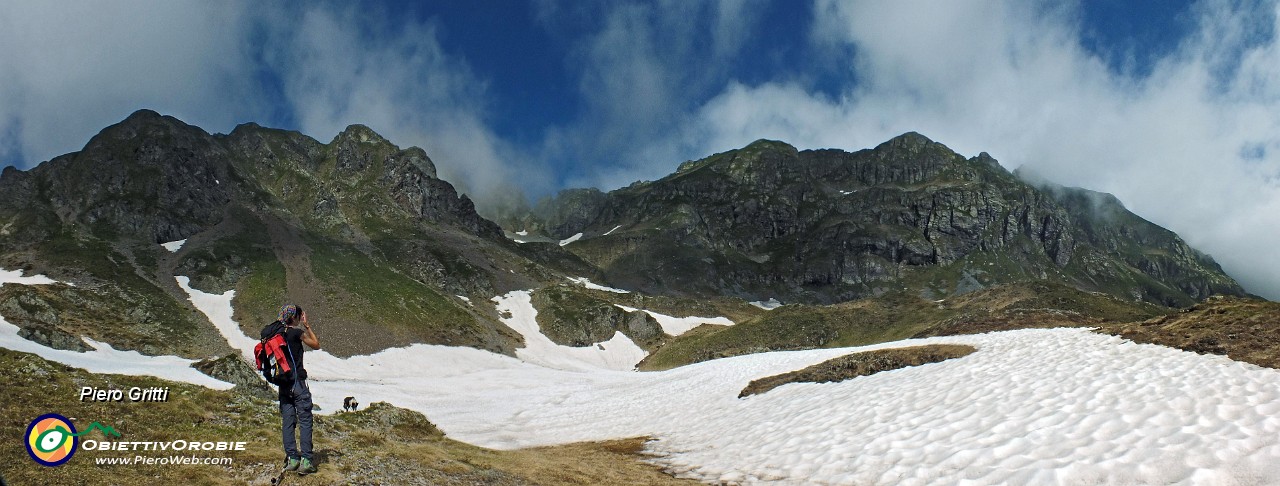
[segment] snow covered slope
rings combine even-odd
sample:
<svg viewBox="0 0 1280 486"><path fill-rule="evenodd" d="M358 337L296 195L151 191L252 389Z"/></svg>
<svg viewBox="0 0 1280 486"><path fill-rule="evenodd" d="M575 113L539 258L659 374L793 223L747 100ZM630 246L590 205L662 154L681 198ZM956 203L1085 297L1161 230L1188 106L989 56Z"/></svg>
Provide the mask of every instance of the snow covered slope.
<svg viewBox="0 0 1280 486"><path fill-rule="evenodd" d="M626 372L644 353L621 334L600 346L573 348L553 344L539 333L527 291L494 298L507 323L526 337L527 347L517 351L518 359L469 348L417 345L342 360L323 351L308 352L307 363L316 399L325 410L339 410L342 396L355 396L365 403L384 401L423 412L453 438L483 446L502 449L651 435L655 462L682 476L713 482L789 484L1280 484L1280 372L1211 356L1134 343L1080 329L1040 329L913 340L855 348L767 353L710 361L658 373ZM750 380L806 367L846 353L928 343L969 343L979 350L963 358L828 384L792 384L740 400L736 395ZM149 375L221 388L230 386L196 372L185 359L119 351L90 340L95 352L81 353L51 349L18 337L16 327L0 319L0 345L97 372ZM229 317L232 294L205 294L179 282L232 345L242 348L252 342ZM0 284L47 285L53 280L0 271Z"/></svg>
<svg viewBox="0 0 1280 486"><path fill-rule="evenodd" d="M649 435L658 439L649 445L657 463L683 476L710 481L798 484L1277 484L1280 474L1280 372L1153 345L1142 345L1080 329L1038 329L896 342L865 347L757 354L704 362L663 372L642 373L596 368L558 348L535 344L519 352L523 360L467 348L420 345L391 349L373 355L339 359L322 351L308 353L307 364L316 400L327 410L337 410L342 396L355 396L365 403L382 400L423 412L454 439L500 449ZM967 357L830 384L791 384L743 400L735 397L753 379L795 370L852 352L928 343L967 343L980 349ZM521 329L535 312L522 291L495 298L511 325L529 338L537 327ZM568 359L572 369L556 369L536 363L560 365Z"/></svg>
<svg viewBox="0 0 1280 486"><path fill-rule="evenodd" d="M23 338L18 334L20 329L0 316L0 348L35 354L48 360L98 373L152 376L170 380L194 384L216 389L230 389L234 385L210 377L189 366L195 361L175 356L148 356L135 351L116 350L109 345L86 337L81 337L94 351L80 352L52 348ZM7 284L32 285L46 285L59 283L42 275L23 277L21 271L7 271L0 268L0 286Z"/></svg>
<svg viewBox="0 0 1280 486"><path fill-rule="evenodd" d="M517 356L523 361L555 369L578 371L606 370L631 371L648 354L629 338L617 330L609 341L584 347L573 347L556 344L542 333L536 321L536 310L533 305L528 291L516 291L493 299L499 312L510 317L504 317L503 322L523 336L526 346L517 350Z"/></svg>
<svg viewBox="0 0 1280 486"><path fill-rule="evenodd" d="M675 317L647 310L642 310L657 321L665 333L674 336L678 336L703 324L709 324L725 326L731 326L735 324L734 322L725 317L700 317L696 316L684 317ZM634 312L641 309L615 304L615 306L622 309L627 312Z"/></svg>

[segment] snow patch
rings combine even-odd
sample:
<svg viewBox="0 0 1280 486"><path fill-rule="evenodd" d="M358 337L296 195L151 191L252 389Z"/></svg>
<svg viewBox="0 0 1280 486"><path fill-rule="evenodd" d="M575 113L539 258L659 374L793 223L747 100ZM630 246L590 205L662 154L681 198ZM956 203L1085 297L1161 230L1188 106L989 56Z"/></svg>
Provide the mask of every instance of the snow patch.
<svg viewBox="0 0 1280 486"><path fill-rule="evenodd" d="M18 335L20 329L0 316L0 347L15 351L35 354L47 360L95 373L149 376L221 390L231 389L234 385L206 375L190 366L196 361L171 355L151 356L134 351L117 350L108 344L85 337L81 337L94 351L80 352L52 348L28 340Z"/></svg>
<svg viewBox="0 0 1280 486"><path fill-rule="evenodd" d="M62 283L43 275L35 275L23 277L23 270L13 270L11 271L0 268L0 287L7 283L11 283L25 285L47 285L57 283ZM73 285L69 283L64 283L67 285Z"/></svg>
<svg viewBox="0 0 1280 486"><path fill-rule="evenodd" d="M660 325L665 333L674 336L680 335L703 324L710 324L726 326L731 326L735 324L734 322L725 317L675 317L651 311L615 304L615 306L622 309L627 312L643 311L655 319Z"/></svg>
<svg viewBox="0 0 1280 486"><path fill-rule="evenodd" d="M169 355L155 356L144 355L136 351L117 350L108 344L85 337L80 338L94 350L86 352L56 349L26 339L18 335L20 328L0 317L0 347L15 351L35 354L45 359L96 373L121 374L140 376L150 376L223 390L233 388L232 384L212 378L191 367L194 360ZM57 282L42 275L22 277L20 271L6 271L0 268L0 284L45 285Z"/></svg>
<svg viewBox="0 0 1280 486"><path fill-rule="evenodd" d="M765 310L772 310L784 305L775 298L771 298L766 301L756 301L750 302L750 304Z"/></svg>
<svg viewBox="0 0 1280 486"><path fill-rule="evenodd" d="M620 373L630 375L636 364L648 354L619 332L609 341L582 348L557 345L541 334L536 323L536 311L526 290L494 298L500 312L511 316L502 321L525 336L527 347L517 350L517 355L537 363L472 348L419 344L384 350L375 354L338 358L323 350L306 350L305 364L315 401L326 411L340 410L342 397L349 396L385 401L421 412L434 411L449 414L462 422L479 415L480 424L491 420L478 405L529 395L530 390L537 391L549 383L573 382L592 372L606 374ZM206 315L228 342L245 351L247 343L257 341L245 335L231 316L233 292L211 295L189 287L183 276L180 285L200 311ZM312 324L324 345L323 323Z"/></svg>
<svg viewBox="0 0 1280 486"><path fill-rule="evenodd" d="M648 446L655 462L682 476L715 483L733 477L745 484L780 482L791 484L901 484L908 477L916 484L1092 484L1110 481L1126 484L1227 484L1239 481L1273 484L1280 480L1280 425L1274 417L1280 406L1280 373L1214 356L1204 356L1152 345L1141 345L1079 329L1040 329L906 341L856 348L766 353L709 361L661 373L587 374L571 382L545 383L542 392L490 404L483 415L496 421L482 424L475 417L454 422L452 414L433 414L452 437L484 446L507 448L643 435L659 438ZM828 384L791 384L741 401L736 394L752 379L799 369L846 353L930 343L974 344L980 350L967 357Z"/></svg>
<svg viewBox="0 0 1280 486"><path fill-rule="evenodd" d="M308 351L306 360L314 397L327 411L339 410L343 396L356 396L366 403L385 401L424 413L452 438L485 447L506 449L641 436L657 438L647 446L657 464L683 477L712 482L810 484L1238 484L1280 484L1280 372L1212 356L1131 342L1083 329L1030 329L977 335L936 337L851 348L762 353L708 361L661 372L639 373L602 369L549 343L538 329L527 291L493 298L511 326L527 338L530 347L516 351L522 357L575 370L555 369L476 349L425 345L389 349L372 355L338 359L322 351ZM796 370L853 352L937 343L974 345L978 351L966 357L833 383L796 383L742 400L736 396L751 380Z"/></svg>
<svg viewBox="0 0 1280 486"><path fill-rule="evenodd" d="M469 305L474 305L469 297L461 295L456 295L456 297L457 297L465 302Z"/></svg>
<svg viewBox="0 0 1280 486"><path fill-rule="evenodd" d="M249 363L254 363L253 349L260 341L244 334L237 323L232 318L233 313L232 302L235 294L235 290L229 290L220 295L207 293L190 287L190 279L185 276L176 276L175 279L182 290L187 293L190 302L200 311L205 314L227 341L232 348L240 351Z"/></svg>
<svg viewBox="0 0 1280 486"><path fill-rule="evenodd" d="M183 246L187 240L185 239L181 240L173 241L161 244L164 248L172 253L176 253Z"/></svg>
<svg viewBox="0 0 1280 486"><path fill-rule="evenodd" d="M531 302L529 291L515 291L493 299L500 314L511 316L502 318L503 322L524 337L525 347L516 350L517 357L524 361L550 368L574 371L604 370L631 371L648 354L626 336L617 330L610 340L585 347L573 347L556 344L544 335L536 321L537 312Z"/></svg>
<svg viewBox="0 0 1280 486"><path fill-rule="evenodd" d="M574 242L578 241L584 234L580 232L566 239L560 241L559 244L562 247Z"/></svg>
<svg viewBox="0 0 1280 486"><path fill-rule="evenodd" d="M585 277L569 277L568 280L572 282L583 286L589 289L606 291L616 293L621 293L623 294L630 293L630 291L609 287L599 285L595 284Z"/></svg>
<svg viewBox="0 0 1280 486"><path fill-rule="evenodd" d="M619 225L613 228L607 232L603 234L603 236L607 236L611 234L622 227Z"/></svg>
<svg viewBox="0 0 1280 486"><path fill-rule="evenodd" d="M526 236L528 235L528 231L526 230L522 230L514 233L517 235L522 236Z"/></svg>

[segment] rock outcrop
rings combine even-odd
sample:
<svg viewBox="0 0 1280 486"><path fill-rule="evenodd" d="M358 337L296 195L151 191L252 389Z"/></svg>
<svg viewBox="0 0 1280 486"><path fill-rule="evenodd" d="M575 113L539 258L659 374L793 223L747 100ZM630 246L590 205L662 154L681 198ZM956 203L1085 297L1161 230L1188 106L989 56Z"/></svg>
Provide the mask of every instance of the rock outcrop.
<svg viewBox="0 0 1280 486"><path fill-rule="evenodd" d="M626 288L671 295L736 295L752 300L776 297L785 301L838 302L908 286L936 299L1001 283L1036 279L1062 281L1081 288L1168 305L1179 305L1217 293L1241 295L1245 292L1207 256L1197 252L1172 233L1129 213L1114 197L1081 190L1030 184L1011 174L986 153L968 159L917 133L907 133L871 149L851 153L838 150L798 150L782 142L760 140L740 149L685 163L665 178L590 197L576 190L542 202L527 218L554 239L584 233L584 239L565 247L602 268L610 282Z"/></svg>
<svg viewBox="0 0 1280 486"><path fill-rule="evenodd" d="M237 290L236 315L243 322L256 322L286 299L313 301L310 307L342 323L352 336L380 338L335 340L329 350L342 354L375 352L382 347L419 342L468 345L510 351L515 336L492 316L473 309L454 295L484 296L533 285L531 274L546 275L546 267L528 263L497 225L477 215L473 202L437 175L435 164L421 147L400 148L363 125L352 125L325 144L298 132L242 124L228 134L215 134L149 110L140 110L97 134L79 151L62 155L26 171L7 168L0 177L0 268L22 268L75 284L60 301L75 309L78 302L104 303L94 319L59 322L39 314L30 318L10 312L27 337L74 349L80 334L128 349L196 357L225 353L225 344L202 315L195 313L172 277L188 275L194 288L215 293ZM180 251L172 253L157 244L187 239ZM393 308L395 312L371 312L372 308Z"/></svg>

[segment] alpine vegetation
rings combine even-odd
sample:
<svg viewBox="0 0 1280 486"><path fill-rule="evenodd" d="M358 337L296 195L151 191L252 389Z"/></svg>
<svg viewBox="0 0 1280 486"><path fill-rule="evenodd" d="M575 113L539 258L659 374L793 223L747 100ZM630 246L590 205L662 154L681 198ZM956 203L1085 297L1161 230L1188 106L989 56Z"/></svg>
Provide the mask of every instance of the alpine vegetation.
<svg viewBox="0 0 1280 486"><path fill-rule="evenodd" d="M22 415L0 425L3 436L20 437L26 422L49 413L66 413L67 431L90 416L131 440L169 442L205 433L211 443L246 443L228 456L107 477L92 459L77 458L52 468L0 447L0 472L17 482L71 482L75 475L124 484L172 480L266 482L308 472L317 483L710 484L1212 484L1280 482L1280 438L1275 426L1280 380L1268 327L1280 311L1249 294L1210 257L1106 195L1008 172L985 153L967 158L918 133L906 133L865 151L803 150L768 139L681 165L672 175L610 191L572 190L491 221L439 174L426 149L399 147L367 127L352 124L326 144L296 132L245 124L217 135L145 109L103 130L83 148L24 171L6 169L0 180L0 375L9 392L0 404ZM147 400L76 400L137 388ZM162 415L178 424L160 431Z"/></svg>

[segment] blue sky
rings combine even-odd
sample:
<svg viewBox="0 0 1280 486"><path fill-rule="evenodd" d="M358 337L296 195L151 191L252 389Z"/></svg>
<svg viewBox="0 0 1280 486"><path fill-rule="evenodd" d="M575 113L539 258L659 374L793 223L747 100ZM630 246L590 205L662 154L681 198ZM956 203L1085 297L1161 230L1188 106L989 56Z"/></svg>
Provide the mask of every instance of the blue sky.
<svg viewBox="0 0 1280 486"><path fill-rule="evenodd" d="M1280 298L1280 223L1280 47L1275 39L1276 2L1240 0L1085 2L972 0L871 2L727 0L717 1L529 1L258 4L254 2L0 2L0 164L24 168L81 147L95 133L139 108L151 108L218 133L247 121L300 131L326 142L350 123L365 123L401 146L422 145L436 162L442 175L486 206L520 194L536 198L567 186L611 188L664 176L680 163L770 137L804 148L866 149L905 131L916 130L968 156L986 150L1010 169L1024 166L1060 183L1114 193L1137 213L1176 232L1213 255L1252 291Z"/></svg>

